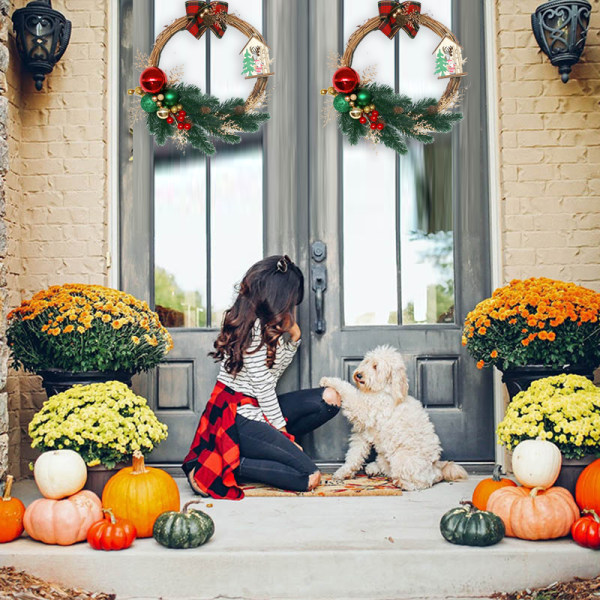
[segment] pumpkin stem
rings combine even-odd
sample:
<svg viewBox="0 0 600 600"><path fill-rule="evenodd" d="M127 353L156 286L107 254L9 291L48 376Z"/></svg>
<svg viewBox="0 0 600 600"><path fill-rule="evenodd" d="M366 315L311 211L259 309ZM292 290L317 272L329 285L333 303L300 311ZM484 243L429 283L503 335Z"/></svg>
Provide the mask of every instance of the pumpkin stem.
<svg viewBox="0 0 600 600"><path fill-rule="evenodd" d="M5 489L3 497L3 501L7 501L11 500L11 496L10 495L14 479L15 478L11 475L7 475L6 480Z"/></svg>
<svg viewBox="0 0 600 600"><path fill-rule="evenodd" d="M466 506L470 509L469 510L471 513L477 510L474 504L470 501L466 500L459 501L461 505Z"/></svg>
<svg viewBox="0 0 600 600"><path fill-rule="evenodd" d="M132 474L135 475L146 473L149 471L145 468L144 456L140 451L136 450L133 455L132 464Z"/></svg>
<svg viewBox="0 0 600 600"><path fill-rule="evenodd" d="M501 480L502 471L502 467L499 465L495 465L494 469L493 470L492 477L493 481L498 482Z"/></svg>
<svg viewBox="0 0 600 600"><path fill-rule="evenodd" d="M592 516L597 523L600 523L600 519L598 515L595 510L591 509L584 509L582 512L582 514L588 514Z"/></svg>
<svg viewBox="0 0 600 600"><path fill-rule="evenodd" d="M531 489L530 494L530 496L535 498L540 490L544 492L544 488L539 486Z"/></svg>
<svg viewBox="0 0 600 600"><path fill-rule="evenodd" d="M203 501L199 500L193 500L188 502L183 506L183 507L181 511L182 513L186 513L189 512L188 509L189 506L195 504L203 504Z"/></svg>
<svg viewBox="0 0 600 600"><path fill-rule="evenodd" d="M102 510L104 514L110 517L111 524L116 524L117 521L111 508L104 509L104 507Z"/></svg>

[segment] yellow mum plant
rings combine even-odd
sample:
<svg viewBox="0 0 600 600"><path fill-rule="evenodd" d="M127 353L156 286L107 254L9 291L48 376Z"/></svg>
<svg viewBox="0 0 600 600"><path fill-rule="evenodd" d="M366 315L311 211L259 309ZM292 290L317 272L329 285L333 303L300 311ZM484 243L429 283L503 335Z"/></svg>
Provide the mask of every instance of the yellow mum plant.
<svg viewBox="0 0 600 600"><path fill-rule="evenodd" d="M600 389L584 376L561 374L532 382L528 390L518 393L508 406L505 417L499 425L497 431L499 443L512 450L522 440L541 438L550 441L557 445L565 458L580 458L586 455L600 452Z"/></svg>
<svg viewBox="0 0 600 600"><path fill-rule="evenodd" d="M32 447L42 451L61 449L72 449L80 454L88 466L103 465L112 469L116 463L130 459L135 451L149 453L156 445L167 437L167 426L159 422L143 397L137 395L124 383L112 381L84 386L77 385L48 399L34 416L29 426L29 434L32 439Z"/></svg>
<svg viewBox="0 0 600 600"><path fill-rule="evenodd" d="M545 278L531 278L526 280L514 280L508 285L494 291L492 297L481 302L467 316L464 327L462 343L476 360L479 368L494 365L503 370L526 365L541 365L557 368L570 364L593 369L600 364L600 294L589 289L573 284Z"/></svg>
<svg viewBox="0 0 600 600"><path fill-rule="evenodd" d="M98 285L67 284L60 286L54 286L37 294L9 313L7 335L14 366L35 372L51 369L62 369L73 372L96 371L126 371L134 373L155 367L172 347L172 340L167 330L162 326L156 313L150 310L148 304L126 293Z"/></svg>

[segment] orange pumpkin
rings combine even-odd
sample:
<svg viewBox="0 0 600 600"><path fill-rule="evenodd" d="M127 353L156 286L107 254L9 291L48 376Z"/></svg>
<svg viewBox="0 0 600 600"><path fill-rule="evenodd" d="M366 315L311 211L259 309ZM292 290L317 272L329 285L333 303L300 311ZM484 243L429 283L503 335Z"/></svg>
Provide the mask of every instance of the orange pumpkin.
<svg viewBox="0 0 600 600"><path fill-rule="evenodd" d="M516 487L517 484L512 480L507 478L501 478L501 469L500 465L496 465L493 471L492 478L487 478L481 481L476 487L473 493L472 502L476 508L483 511L487 510L487 503L490 496L494 491L503 487L511 486Z"/></svg>
<svg viewBox="0 0 600 600"><path fill-rule="evenodd" d="M25 512L25 507L19 499L11 497L11 491L14 479L12 475L7 475L4 494L0 502L0 543L4 543L12 541L20 536L23 531L23 516Z"/></svg>
<svg viewBox="0 0 600 600"><path fill-rule="evenodd" d="M100 499L92 491L84 490L62 500L56 500L43 498L36 500L27 507L24 516L24 527L29 536L36 540L41 541L47 544L70 545L86 539L88 531L92 524L102 519L103 515Z"/></svg>
<svg viewBox="0 0 600 600"><path fill-rule="evenodd" d="M162 513L168 511L179 511L180 505L180 497L177 485L172 477L163 470L145 466L143 454L136 452L133 458L133 465L122 469L109 480L103 490L102 501L104 506L111 509L117 519L132 521L135 526L138 538L151 537L155 520Z"/></svg>
<svg viewBox="0 0 600 600"><path fill-rule="evenodd" d="M505 487L494 491L488 500L487 510L501 517L504 522L507 536L530 540L551 539L562 537L568 535L572 525L580 516L579 510L570 492L563 487L553 487L545 490L541 488Z"/></svg>
<svg viewBox="0 0 600 600"><path fill-rule="evenodd" d="M575 495L577 503L581 509L593 510L600 515L600 459L597 459L586 467L582 472L579 477L576 484Z"/></svg>

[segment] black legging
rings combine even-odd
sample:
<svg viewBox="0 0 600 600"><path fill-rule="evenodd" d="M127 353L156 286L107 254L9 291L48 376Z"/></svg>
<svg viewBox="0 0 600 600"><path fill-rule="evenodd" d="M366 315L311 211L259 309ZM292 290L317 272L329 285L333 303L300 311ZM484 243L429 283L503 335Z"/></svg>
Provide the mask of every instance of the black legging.
<svg viewBox="0 0 600 600"><path fill-rule="evenodd" d="M309 476L319 469L312 460L282 433L265 422L250 420L238 414L236 418L236 425L239 436L241 462L237 474L239 480L261 482L286 490L307 491ZM289 433L297 437L312 431L334 417L339 412L339 407L328 404L322 399L324 388L316 388L287 393L278 397L282 412L287 421L286 428Z"/></svg>

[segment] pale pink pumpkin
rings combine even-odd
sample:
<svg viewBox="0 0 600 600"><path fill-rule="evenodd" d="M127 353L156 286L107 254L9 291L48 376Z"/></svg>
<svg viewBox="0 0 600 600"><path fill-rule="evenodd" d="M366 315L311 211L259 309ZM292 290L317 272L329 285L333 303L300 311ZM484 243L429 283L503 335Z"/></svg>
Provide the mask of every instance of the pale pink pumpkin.
<svg viewBox="0 0 600 600"><path fill-rule="evenodd" d="M90 491L84 490L62 500L55 500L43 498L34 501L26 509L23 520L25 529L28 535L34 539L48 544L69 545L85 540L89 529L93 523L103 519L103 515L101 502L97 495Z"/></svg>

